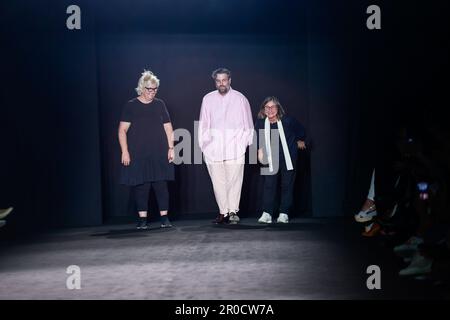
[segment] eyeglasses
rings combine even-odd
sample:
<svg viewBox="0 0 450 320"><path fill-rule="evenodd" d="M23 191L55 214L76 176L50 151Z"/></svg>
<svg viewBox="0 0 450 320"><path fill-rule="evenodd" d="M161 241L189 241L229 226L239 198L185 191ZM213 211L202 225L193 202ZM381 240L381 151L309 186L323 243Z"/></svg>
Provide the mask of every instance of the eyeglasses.
<svg viewBox="0 0 450 320"><path fill-rule="evenodd" d="M155 88L150 87L146 87L144 88L151 92L156 92L158 89L158 87L153 87Z"/></svg>
<svg viewBox="0 0 450 320"><path fill-rule="evenodd" d="M264 109L265 111L269 111L273 109L275 109L279 106L274 105L272 106L265 106Z"/></svg>

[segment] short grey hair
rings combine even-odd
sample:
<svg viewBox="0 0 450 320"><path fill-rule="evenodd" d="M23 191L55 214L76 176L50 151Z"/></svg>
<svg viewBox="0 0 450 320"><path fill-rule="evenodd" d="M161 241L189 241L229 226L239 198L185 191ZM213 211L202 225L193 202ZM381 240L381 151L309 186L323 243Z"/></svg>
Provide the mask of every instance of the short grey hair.
<svg viewBox="0 0 450 320"><path fill-rule="evenodd" d="M135 89L138 95L141 95L144 89L144 87L150 83L154 84L158 87L159 87L160 81L152 72L148 70L144 70L143 74L142 72L140 79L139 77L138 85Z"/></svg>
<svg viewBox="0 0 450 320"><path fill-rule="evenodd" d="M219 68L215 70L212 73L212 78L215 80L217 76L217 74L227 74L229 80L231 78L231 74L230 70L229 70L225 68Z"/></svg>

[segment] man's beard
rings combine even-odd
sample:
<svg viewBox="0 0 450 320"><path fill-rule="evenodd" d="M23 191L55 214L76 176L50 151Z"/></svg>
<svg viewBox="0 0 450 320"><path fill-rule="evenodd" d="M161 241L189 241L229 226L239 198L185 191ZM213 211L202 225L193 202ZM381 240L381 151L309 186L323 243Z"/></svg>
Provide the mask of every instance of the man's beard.
<svg viewBox="0 0 450 320"><path fill-rule="evenodd" d="M222 93L227 93L229 90L229 88L227 87L219 87L219 92Z"/></svg>

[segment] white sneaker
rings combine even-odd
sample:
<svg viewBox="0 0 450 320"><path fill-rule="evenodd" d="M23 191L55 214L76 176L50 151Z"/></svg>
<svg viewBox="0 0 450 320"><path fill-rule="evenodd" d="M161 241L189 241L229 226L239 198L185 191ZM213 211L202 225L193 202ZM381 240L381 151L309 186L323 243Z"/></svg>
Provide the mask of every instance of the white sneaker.
<svg viewBox="0 0 450 320"><path fill-rule="evenodd" d="M288 215L283 213L280 213L278 218L277 221L279 223L288 223L289 221Z"/></svg>
<svg viewBox="0 0 450 320"><path fill-rule="evenodd" d="M431 272L432 260L425 257L417 253L416 253L413 258L409 266L399 271L399 275L402 276L409 276L426 274Z"/></svg>
<svg viewBox="0 0 450 320"><path fill-rule="evenodd" d="M362 223L370 221L376 216L377 216L377 212L374 205L370 207L367 210L361 211L357 214L354 217L356 221Z"/></svg>
<svg viewBox="0 0 450 320"><path fill-rule="evenodd" d="M408 252L411 256L411 253L418 250L418 246L423 243L423 239L413 236L408 241L403 244L397 246L393 249L396 254L403 256L408 255Z"/></svg>
<svg viewBox="0 0 450 320"><path fill-rule="evenodd" d="M258 219L258 223L265 223L269 224L272 223L272 217L269 213L265 212L263 212L262 216Z"/></svg>
<svg viewBox="0 0 450 320"><path fill-rule="evenodd" d="M240 219L236 212L230 212L229 215L229 223L232 224L237 224L240 220Z"/></svg>

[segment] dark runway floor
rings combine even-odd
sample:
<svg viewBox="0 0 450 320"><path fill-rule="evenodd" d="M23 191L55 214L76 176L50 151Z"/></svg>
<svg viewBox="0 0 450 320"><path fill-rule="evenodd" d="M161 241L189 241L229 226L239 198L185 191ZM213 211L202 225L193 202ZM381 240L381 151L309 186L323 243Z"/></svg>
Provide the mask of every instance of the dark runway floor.
<svg viewBox="0 0 450 320"><path fill-rule="evenodd" d="M61 230L20 240L0 242L0 299L224 299L228 300L245 299L428 299L442 298L442 292L427 281L400 278L396 275L401 266L390 250L372 239L362 239L359 227L348 219L297 219L286 225L258 225L254 219L243 219L239 226L214 226L207 220L186 220L174 221L176 228L160 230L155 222L150 230L137 231L132 224ZM81 267L81 290L68 290L66 286L67 268L70 264ZM367 267L374 264L381 268L381 290L369 290L366 285Z"/></svg>

